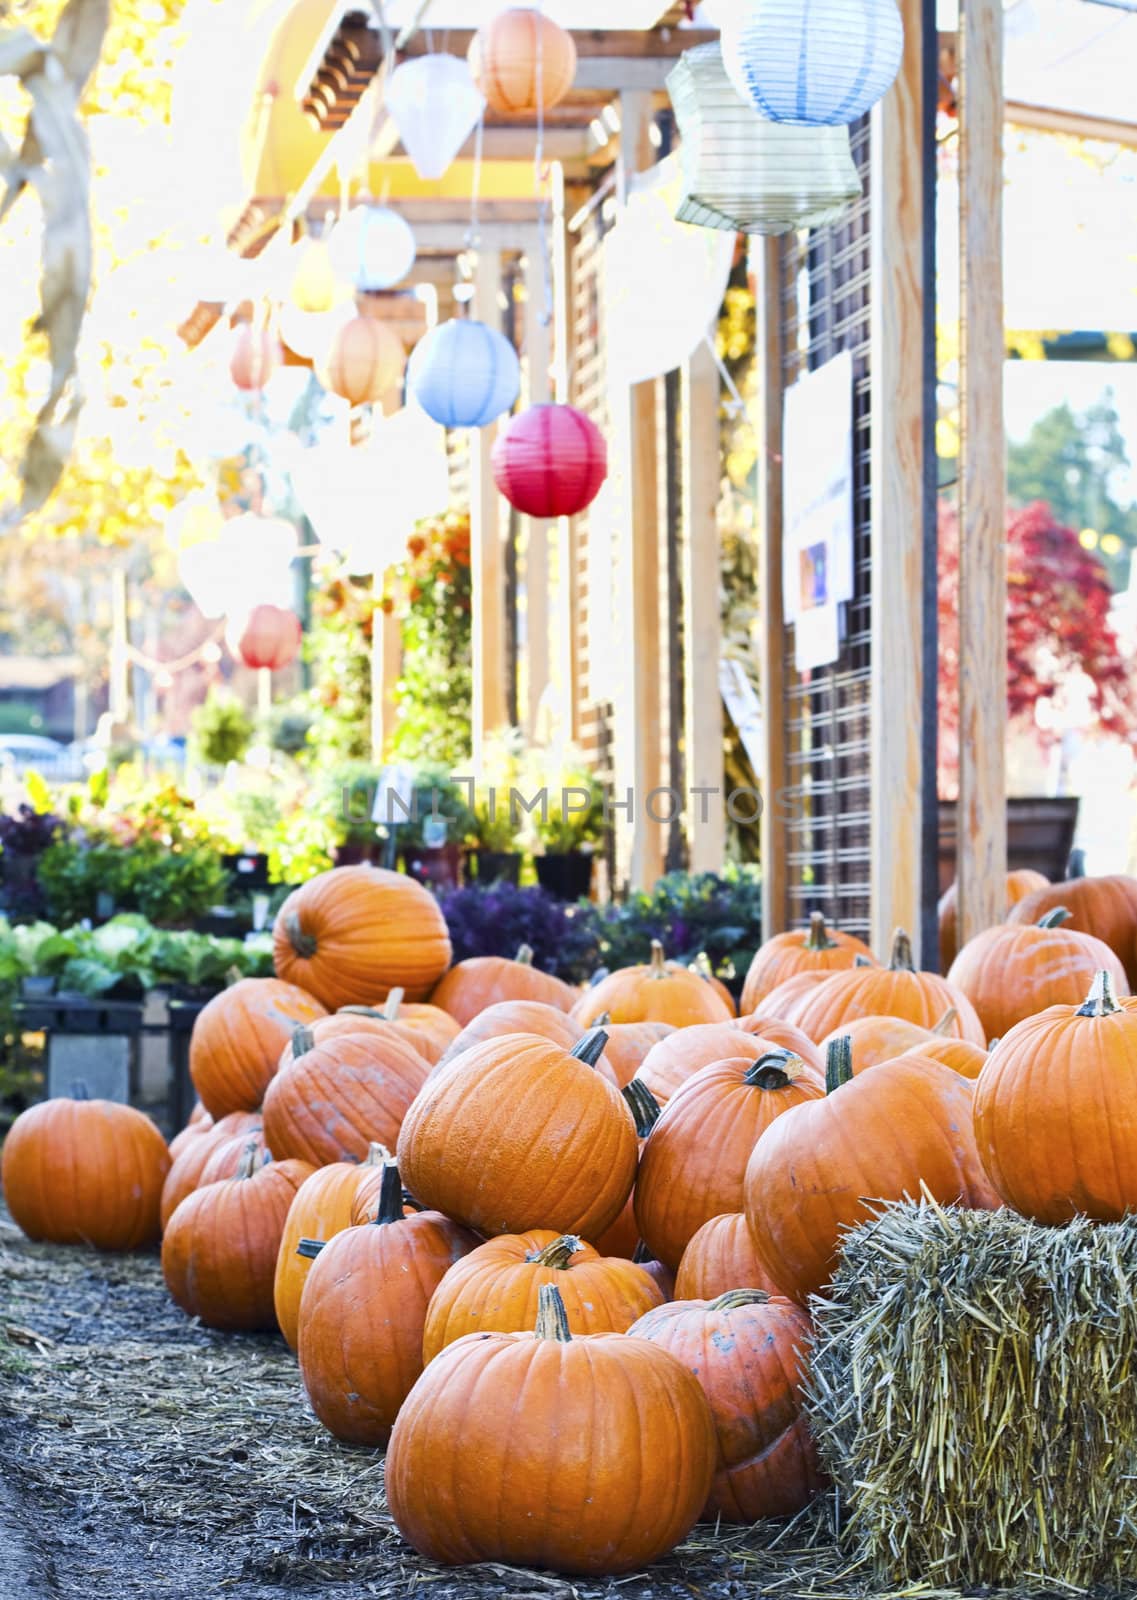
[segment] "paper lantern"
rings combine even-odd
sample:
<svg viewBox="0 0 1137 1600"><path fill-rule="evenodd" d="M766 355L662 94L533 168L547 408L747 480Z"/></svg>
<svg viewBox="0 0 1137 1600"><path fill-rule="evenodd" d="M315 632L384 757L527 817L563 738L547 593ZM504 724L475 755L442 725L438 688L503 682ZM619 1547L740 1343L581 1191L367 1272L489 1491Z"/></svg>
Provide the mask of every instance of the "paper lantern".
<svg viewBox="0 0 1137 1600"><path fill-rule="evenodd" d="M275 332L262 324L241 323L234 337L230 357L230 374L233 382L240 389L247 392L262 390L283 362L283 351Z"/></svg>
<svg viewBox="0 0 1137 1600"><path fill-rule="evenodd" d="M389 77L384 94L385 105L399 133L403 145L420 179L440 180L474 130L485 108L485 99L473 82L468 63L448 54L428 54L401 63Z"/></svg>
<svg viewBox="0 0 1137 1600"><path fill-rule="evenodd" d="M313 362L330 348L336 335L357 313L354 303L350 301L323 311L304 311L287 301L281 305L278 320L281 339L286 349L307 361Z"/></svg>
<svg viewBox="0 0 1137 1600"><path fill-rule="evenodd" d="M307 238L297 249L298 260L292 276L287 303L300 311L313 314L324 313L332 309L344 294L337 279L328 242L321 238Z"/></svg>
<svg viewBox="0 0 1137 1600"><path fill-rule="evenodd" d="M846 126L805 127L769 122L740 98L726 72L719 44L708 44L684 53L666 81L681 138L680 157L683 181L676 218L708 229L772 235L823 224L836 218L862 191Z"/></svg>
<svg viewBox="0 0 1137 1600"><path fill-rule="evenodd" d="M584 510L595 498L607 475L607 450L605 440L592 420L571 405L540 403L511 419L499 436L492 451L492 467L497 488L516 509L535 518L547 519L574 515Z"/></svg>
<svg viewBox="0 0 1137 1600"><path fill-rule="evenodd" d="M459 318L448 321L428 332L413 350L408 370L408 385L417 402L431 419L447 428L484 427L512 408L520 390L520 365L514 346L500 333L478 320Z"/></svg>
<svg viewBox="0 0 1137 1600"><path fill-rule="evenodd" d="M248 668L279 671L291 664L299 654L302 636L301 620L293 611L269 604L261 604L254 607L235 630L236 653Z"/></svg>
<svg viewBox="0 0 1137 1600"><path fill-rule="evenodd" d="M722 28L722 50L727 73L744 99L770 121L808 125L848 125L868 111L886 92L898 73L903 51L903 26L895 0L750 0Z"/></svg>
<svg viewBox="0 0 1137 1600"><path fill-rule="evenodd" d="M533 8L517 7L504 10L480 28L469 47L468 59L473 80L493 110L500 113L530 113L554 107L570 90L576 73L577 53L571 34Z"/></svg>
<svg viewBox="0 0 1137 1600"><path fill-rule="evenodd" d="M412 271L416 256L414 233L403 217L388 206L362 205L350 211L333 229L328 245L331 266L335 273L362 292L377 292L402 282Z"/></svg>
<svg viewBox="0 0 1137 1600"><path fill-rule="evenodd" d="M324 356L317 364L317 374L325 388L344 399L352 406L377 403L401 383L406 359L402 340L387 323L372 317L357 314L336 331Z"/></svg>

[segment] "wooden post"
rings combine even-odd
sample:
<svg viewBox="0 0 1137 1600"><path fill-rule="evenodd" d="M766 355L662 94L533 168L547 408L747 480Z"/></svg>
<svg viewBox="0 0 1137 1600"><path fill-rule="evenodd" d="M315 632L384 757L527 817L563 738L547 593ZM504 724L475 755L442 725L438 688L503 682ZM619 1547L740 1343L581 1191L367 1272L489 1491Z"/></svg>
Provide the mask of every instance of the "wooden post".
<svg viewBox="0 0 1137 1600"><path fill-rule="evenodd" d="M723 721L719 677L721 646L720 595L720 558L717 511L720 488L719 373L711 350L702 342L685 364L682 375L682 416L681 420L684 631L684 755L690 870L721 872L725 850L725 797L723 793ZM698 795L695 789L714 789L714 794Z"/></svg>
<svg viewBox="0 0 1137 1600"><path fill-rule="evenodd" d="M402 667L401 619L377 607L373 615L371 651L371 736L373 760L380 764L385 761L395 727L397 712L395 689ZM374 580L376 591L382 594L387 586L384 574L376 574Z"/></svg>
<svg viewBox="0 0 1137 1600"><path fill-rule="evenodd" d="M530 735L536 728L539 708L550 677L550 577L549 522L527 517L526 566L525 570L527 701L524 714ZM526 346L530 405L547 403L550 399L551 327L547 317L545 269L541 242L535 238L526 256Z"/></svg>
<svg viewBox="0 0 1137 1600"><path fill-rule="evenodd" d="M762 788L761 846L763 938L786 930L788 923L788 878L785 831L781 797L786 777L784 674L787 649L782 590L782 549L783 527L782 488L783 386L781 339L782 299L782 248L777 238L768 238L761 247L756 313L756 347L760 370L760 419L757 431L758 479L760 625L759 646L765 754L764 770L758 774Z"/></svg>
<svg viewBox="0 0 1137 1600"><path fill-rule="evenodd" d="M472 568L472 731L474 768L479 769L482 740L507 722L504 554L501 531L501 499L493 479L490 457L498 426L494 424L470 433L471 564ZM492 326L499 326L502 267L500 250L480 250L475 273L474 315Z"/></svg>
<svg viewBox="0 0 1137 1600"><path fill-rule="evenodd" d="M872 556L871 813L870 820L872 948L887 953L894 928L902 925L913 938L919 963L922 916L921 830L923 783L923 608L926 429L923 361L924 315L924 37L922 0L904 0L905 54L896 82L872 113L871 234L872 314L871 345L872 403Z"/></svg>
<svg viewBox="0 0 1137 1600"><path fill-rule="evenodd" d="M577 593L575 532L572 520L566 517L557 521L555 556L551 563L556 572L556 645L550 659L555 662L554 677L560 700L560 732L565 739L575 740L579 733L580 712L579 675L576 642ZM573 334L573 321L570 308L570 258L566 219L565 177L561 163L552 164L552 259L554 306L553 333L553 397L557 403L570 403L570 351Z"/></svg>
<svg viewBox="0 0 1137 1600"><path fill-rule="evenodd" d="M961 0L960 11L960 418L959 717L958 908L961 943L1005 915L1006 829L1005 765L1006 693L1005 445L1003 419L1004 342L1002 216L1003 192L1003 8L1000 0Z"/></svg>
<svg viewBox="0 0 1137 1600"><path fill-rule="evenodd" d="M129 667L128 584L125 565L119 564L112 570L111 581L112 638L110 656L109 709L111 720L115 726L124 726L130 719Z"/></svg>

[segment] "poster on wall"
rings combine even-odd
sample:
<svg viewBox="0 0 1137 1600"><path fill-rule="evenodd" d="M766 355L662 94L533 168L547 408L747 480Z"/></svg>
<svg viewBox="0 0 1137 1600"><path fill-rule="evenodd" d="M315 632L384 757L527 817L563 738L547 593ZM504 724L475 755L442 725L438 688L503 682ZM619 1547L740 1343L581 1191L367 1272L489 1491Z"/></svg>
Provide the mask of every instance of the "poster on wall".
<svg viewBox="0 0 1137 1600"><path fill-rule="evenodd" d="M853 365L850 353L844 353L807 375L786 391L784 403L783 470L783 602L786 621L795 625L795 665L799 672L830 663L839 658L841 605L853 598Z"/></svg>

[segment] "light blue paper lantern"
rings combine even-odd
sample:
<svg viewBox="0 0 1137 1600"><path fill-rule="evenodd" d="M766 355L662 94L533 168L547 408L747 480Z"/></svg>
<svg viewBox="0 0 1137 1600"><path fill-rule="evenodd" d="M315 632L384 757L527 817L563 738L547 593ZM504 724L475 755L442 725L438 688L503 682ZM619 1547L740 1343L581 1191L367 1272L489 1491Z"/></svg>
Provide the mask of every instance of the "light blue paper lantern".
<svg viewBox="0 0 1137 1600"><path fill-rule="evenodd" d="M512 408L520 389L520 363L511 342L481 321L460 318L445 322L426 334L415 348L408 367L408 381L410 392L430 418L447 428L484 427Z"/></svg>
<svg viewBox="0 0 1137 1600"><path fill-rule="evenodd" d="M887 91L898 73L903 51L903 25L895 0L744 0L722 30L723 55L728 74L740 93L769 121L802 125L850 124L870 109Z"/></svg>

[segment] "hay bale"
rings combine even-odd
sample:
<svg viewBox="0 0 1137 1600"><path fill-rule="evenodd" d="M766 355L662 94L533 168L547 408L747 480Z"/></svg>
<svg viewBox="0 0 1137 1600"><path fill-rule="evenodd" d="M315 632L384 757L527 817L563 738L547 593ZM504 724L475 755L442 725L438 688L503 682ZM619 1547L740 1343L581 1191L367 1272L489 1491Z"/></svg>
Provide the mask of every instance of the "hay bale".
<svg viewBox="0 0 1137 1600"><path fill-rule="evenodd" d="M1137 1218L1106 1226L1078 1220L1062 1230L1040 1226L1008 1211L990 1213L944 1209L929 1201L889 1206L879 1220L848 1235L842 1264L828 1297L814 1302L817 1337L808 1405L823 1457L840 1491L843 1543L889 1585L917 1581L962 1588L1131 1585L1137 1566Z"/></svg>

